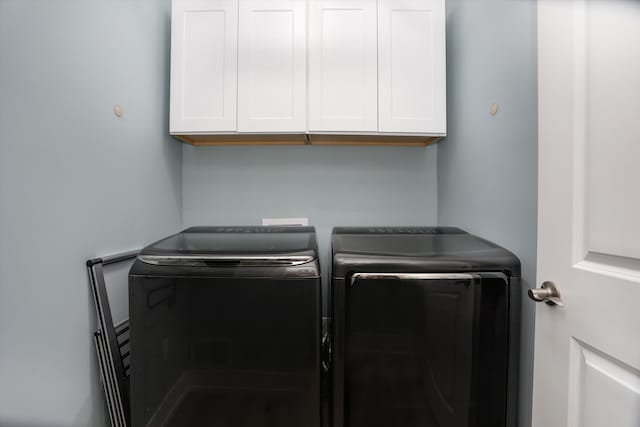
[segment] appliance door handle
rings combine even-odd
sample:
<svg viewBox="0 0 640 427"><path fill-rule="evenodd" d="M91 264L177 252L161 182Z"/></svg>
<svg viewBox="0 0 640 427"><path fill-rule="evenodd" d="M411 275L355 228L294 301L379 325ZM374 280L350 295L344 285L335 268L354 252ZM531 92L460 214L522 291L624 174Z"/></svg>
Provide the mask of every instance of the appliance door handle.
<svg viewBox="0 0 640 427"><path fill-rule="evenodd" d="M354 286L355 282L361 280L431 280L471 280L489 276L487 274L453 273L354 273L351 277L351 286ZM497 277L507 277L500 273L495 273ZM493 272L488 274L493 275Z"/></svg>
<svg viewBox="0 0 640 427"><path fill-rule="evenodd" d="M249 266L295 266L305 264L314 261L315 257L311 255L284 255L280 256L258 255L214 255L210 254L192 255L162 255L140 254L137 259L146 264L165 266L193 266L197 267L218 266L240 266L244 265Z"/></svg>

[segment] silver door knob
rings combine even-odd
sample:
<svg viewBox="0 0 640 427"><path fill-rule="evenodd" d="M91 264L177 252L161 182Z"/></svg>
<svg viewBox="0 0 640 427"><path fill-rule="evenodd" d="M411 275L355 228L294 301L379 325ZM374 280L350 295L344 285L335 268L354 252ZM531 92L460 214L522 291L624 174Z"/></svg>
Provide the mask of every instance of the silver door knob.
<svg viewBox="0 0 640 427"><path fill-rule="evenodd" d="M547 281L542 284L540 288L536 289L528 289L528 296L536 302L541 302L543 301L550 305L556 305L562 307L564 307L560 294L558 287L552 281Z"/></svg>

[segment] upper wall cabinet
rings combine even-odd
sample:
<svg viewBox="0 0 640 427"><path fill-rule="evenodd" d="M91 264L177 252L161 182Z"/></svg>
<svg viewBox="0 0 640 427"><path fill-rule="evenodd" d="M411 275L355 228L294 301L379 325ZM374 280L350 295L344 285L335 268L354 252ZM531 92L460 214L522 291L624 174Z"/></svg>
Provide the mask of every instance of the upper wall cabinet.
<svg viewBox="0 0 640 427"><path fill-rule="evenodd" d="M377 0L310 0L309 25L309 131L319 131L376 132L378 128L377 71Z"/></svg>
<svg viewBox="0 0 640 427"><path fill-rule="evenodd" d="M445 16L444 0L173 0L171 86L171 133L191 143L206 141L207 135L217 135L218 141L240 141L244 134L296 134L301 137L287 142L335 143L364 142L357 138L338 138L339 134L375 136L442 136L446 135ZM259 142L260 135L251 135L252 141ZM327 139L317 134L333 134Z"/></svg>
<svg viewBox="0 0 640 427"><path fill-rule="evenodd" d="M243 132L306 132L306 0L239 0L238 87L238 131Z"/></svg>
<svg viewBox="0 0 640 427"><path fill-rule="evenodd" d="M444 0L378 0L378 85L379 107L379 132L398 132L446 134L445 10Z"/></svg>
<svg viewBox="0 0 640 427"><path fill-rule="evenodd" d="M170 125L172 133L236 132L237 96L237 41L238 9L237 0L191 0L173 2L171 53Z"/></svg>

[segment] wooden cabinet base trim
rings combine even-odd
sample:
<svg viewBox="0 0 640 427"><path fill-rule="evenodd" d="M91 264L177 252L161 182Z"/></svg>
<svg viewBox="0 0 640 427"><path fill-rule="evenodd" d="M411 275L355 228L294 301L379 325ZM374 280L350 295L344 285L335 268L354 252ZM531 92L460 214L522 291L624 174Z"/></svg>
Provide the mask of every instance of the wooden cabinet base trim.
<svg viewBox="0 0 640 427"><path fill-rule="evenodd" d="M427 146L437 141L442 137L414 136L365 135L350 135L286 134L277 135L273 134L231 134L229 135L173 135L178 139L188 144L195 146L262 145L303 145L307 144L316 145L366 146Z"/></svg>
<svg viewBox="0 0 640 427"><path fill-rule="evenodd" d="M174 135L177 139L194 146L215 146L238 145L302 145L307 144L307 137L305 134L287 135L244 135L234 134L236 135Z"/></svg>
<svg viewBox="0 0 640 427"><path fill-rule="evenodd" d="M311 134L310 139L311 145L344 145L367 146L427 146L437 141L441 137L401 136L375 135L321 135Z"/></svg>

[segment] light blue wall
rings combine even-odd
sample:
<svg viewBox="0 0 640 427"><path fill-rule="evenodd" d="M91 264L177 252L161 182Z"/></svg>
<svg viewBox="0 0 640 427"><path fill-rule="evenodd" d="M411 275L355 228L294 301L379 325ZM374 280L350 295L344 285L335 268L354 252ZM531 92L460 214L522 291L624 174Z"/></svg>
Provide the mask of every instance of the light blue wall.
<svg viewBox="0 0 640 427"><path fill-rule="evenodd" d="M331 227L342 225L434 225L437 221L437 145L426 148L412 147L331 147L327 146L207 147L196 148L185 145L183 151L183 217L185 225L224 224L260 224L262 217L308 217L311 225L316 227L323 270L326 274Z"/></svg>
<svg viewBox="0 0 640 427"><path fill-rule="evenodd" d="M84 262L88 258L137 247L181 227L181 146L168 137L168 91L169 1L139 0L62 1L0 0L0 426L105 426L105 412L91 336L95 321ZM116 102L124 107L124 117L118 120L111 111Z"/></svg>
<svg viewBox="0 0 640 427"><path fill-rule="evenodd" d="M95 324L84 263L87 258L136 247L190 224L259 224L261 217L308 216L317 229L325 274L330 228L336 225L457 225L502 244L521 256L526 286L533 286L535 273L536 169L535 2L531 0L448 0L448 66L449 138L430 148L352 147L184 147L167 137L169 0L130 0L72 1L0 0L0 425L33 426L100 426L106 423L90 334ZM522 426L528 425L530 410L532 305L524 304ZM123 105L125 116L118 120L111 111L115 102ZM501 111L493 118L488 113L490 102L498 101Z"/></svg>
<svg viewBox="0 0 640 427"><path fill-rule="evenodd" d="M447 0L448 133L448 137L438 147L438 179L439 221L440 225L456 225L500 244L516 253L521 260L525 288L535 286L537 191L537 85L536 2L532 0ZM526 299L523 291L520 426L531 426L531 399L533 340L533 304ZM494 101L500 105L496 116L490 116L490 106Z"/></svg>

